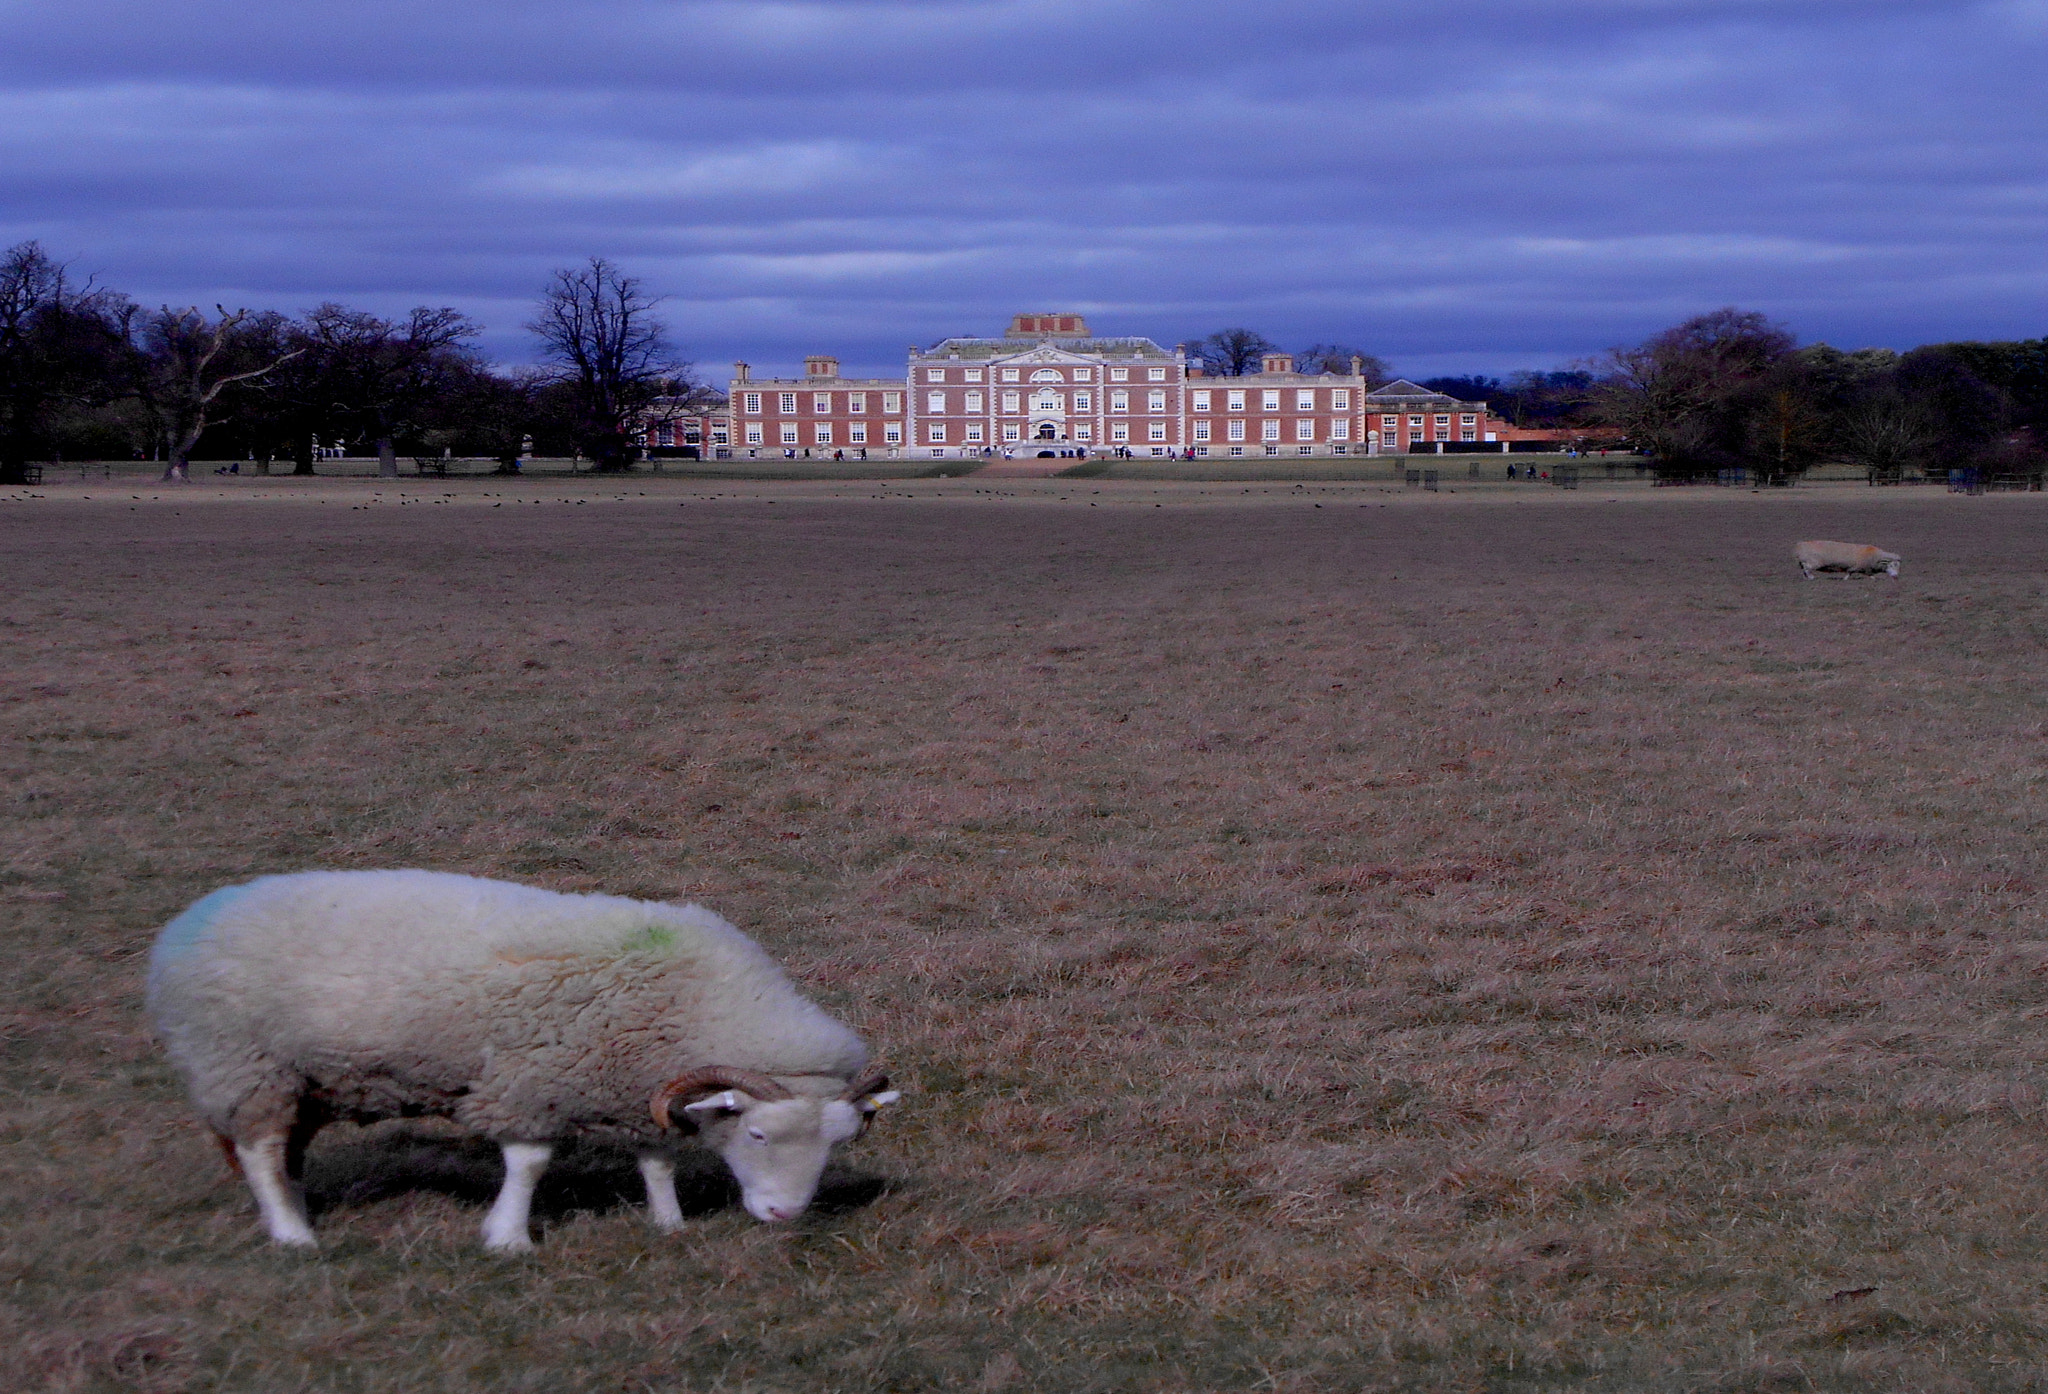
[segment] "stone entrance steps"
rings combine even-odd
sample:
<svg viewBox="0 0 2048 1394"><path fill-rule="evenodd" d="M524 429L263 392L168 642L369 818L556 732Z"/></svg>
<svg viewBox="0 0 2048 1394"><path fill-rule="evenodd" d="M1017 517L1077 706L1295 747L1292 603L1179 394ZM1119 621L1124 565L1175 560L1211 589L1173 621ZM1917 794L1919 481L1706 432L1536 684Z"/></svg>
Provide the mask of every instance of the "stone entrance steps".
<svg viewBox="0 0 2048 1394"><path fill-rule="evenodd" d="M1082 458L1061 458L1043 459L1031 458L1010 460L996 459L975 472L976 478L1042 478L1056 475L1067 469L1086 463Z"/></svg>

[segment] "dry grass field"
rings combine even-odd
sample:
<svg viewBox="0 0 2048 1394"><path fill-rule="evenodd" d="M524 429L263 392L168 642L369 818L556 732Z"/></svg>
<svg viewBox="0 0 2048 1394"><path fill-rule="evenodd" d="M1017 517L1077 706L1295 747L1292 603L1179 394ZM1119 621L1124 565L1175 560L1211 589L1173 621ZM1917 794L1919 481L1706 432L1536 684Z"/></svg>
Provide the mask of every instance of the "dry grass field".
<svg viewBox="0 0 2048 1394"><path fill-rule="evenodd" d="M2048 500L1855 489L1422 498L1368 486L1250 488L1071 480L989 489L968 480L883 486L469 481L378 492L368 482L19 491L1 502L0 893L0 1386L26 1390L466 1391L2037 1390L2048 1388L2048 871L2041 864ZM786 1228L752 1222L708 1167L686 1187L692 1227L665 1240L643 1226L629 1160L585 1150L550 1173L531 1258L487 1258L475 1240L496 1154L426 1125L329 1130L310 1160L321 1252L275 1253L183 1100L138 1011L154 927L210 888L270 871L414 865L711 904L751 931L881 1050L907 1097L831 1174L823 1206ZM1901 579L1801 582L1788 548L1809 536L1875 541L1906 556Z"/></svg>

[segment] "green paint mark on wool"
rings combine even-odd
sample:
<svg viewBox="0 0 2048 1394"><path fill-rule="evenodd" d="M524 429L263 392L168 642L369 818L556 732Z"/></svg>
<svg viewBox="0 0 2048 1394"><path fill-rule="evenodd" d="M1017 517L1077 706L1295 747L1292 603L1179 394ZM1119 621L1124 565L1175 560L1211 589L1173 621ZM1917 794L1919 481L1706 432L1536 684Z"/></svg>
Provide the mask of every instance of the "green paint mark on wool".
<svg viewBox="0 0 2048 1394"><path fill-rule="evenodd" d="M674 927L657 923L644 925L626 939L622 947L627 952L669 953L674 951L679 941Z"/></svg>

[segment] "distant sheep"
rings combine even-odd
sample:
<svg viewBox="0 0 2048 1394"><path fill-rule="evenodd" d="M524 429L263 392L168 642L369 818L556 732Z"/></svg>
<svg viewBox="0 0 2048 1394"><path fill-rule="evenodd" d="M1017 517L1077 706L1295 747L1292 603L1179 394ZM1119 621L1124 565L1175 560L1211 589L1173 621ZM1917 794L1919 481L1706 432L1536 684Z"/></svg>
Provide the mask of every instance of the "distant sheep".
<svg viewBox="0 0 2048 1394"><path fill-rule="evenodd" d="M298 1183L305 1147L327 1121L441 1115L500 1143L507 1177L482 1229L488 1249L527 1250L530 1199L556 1142L583 1136L636 1150L653 1224L666 1232L682 1225L673 1168L680 1140L696 1133L732 1167L748 1211L765 1222L790 1219L809 1205L832 1146L859 1136L879 1107L897 1099L853 1032L804 998L754 941L705 908L550 891L424 870L276 875L211 893L167 924L153 948L147 1007L194 1103L254 1192L271 1239L290 1246L315 1243Z"/></svg>
<svg viewBox="0 0 2048 1394"><path fill-rule="evenodd" d="M1795 557L1806 579L1810 580L1820 571L1850 574L1874 574L1881 572L1894 578L1899 575L1900 556L1870 545L1827 541L1802 541L1795 546Z"/></svg>

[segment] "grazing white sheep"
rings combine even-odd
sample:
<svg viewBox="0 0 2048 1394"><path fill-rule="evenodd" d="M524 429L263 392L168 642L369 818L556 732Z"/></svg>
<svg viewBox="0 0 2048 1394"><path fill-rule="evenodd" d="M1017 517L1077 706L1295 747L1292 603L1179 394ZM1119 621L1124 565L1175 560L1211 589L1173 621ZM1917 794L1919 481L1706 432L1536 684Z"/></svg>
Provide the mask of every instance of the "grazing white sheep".
<svg viewBox="0 0 2048 1394"><path fill-rule="evenodd" d="M673 1162L683 1138L696 1134L730 1164L750 1213L765 1222L790 1219L809 1205L832 1146L860 1135L877 1108L896 1099L855 1034L802 996L755 942L703 907L559 893L463 876L414 870L276 875L211 893L169 923L155 942L148 983L148 1009L194 1103L254 1192L271 1239L286 1245L315 1243L298 1183L305 1146L326 1121L441 1115L501 1143L507 1177L482 1229L491 1250L527 1249L530 1200L555 1142L579 1136L619 1143L637 1151L653 1224L666 1231L681 1225Z"/></svg>
<svg viewBox="0 0 2048 1394"><path fill-rule="evenodd" d="M1901 556L1870 545L1827 541L1800 541L1795 548L1795 557L1806 579L1812 580L1817 572L1824 571L1848 574L1874 574L1881 572L1897 578Z"/></svg>

